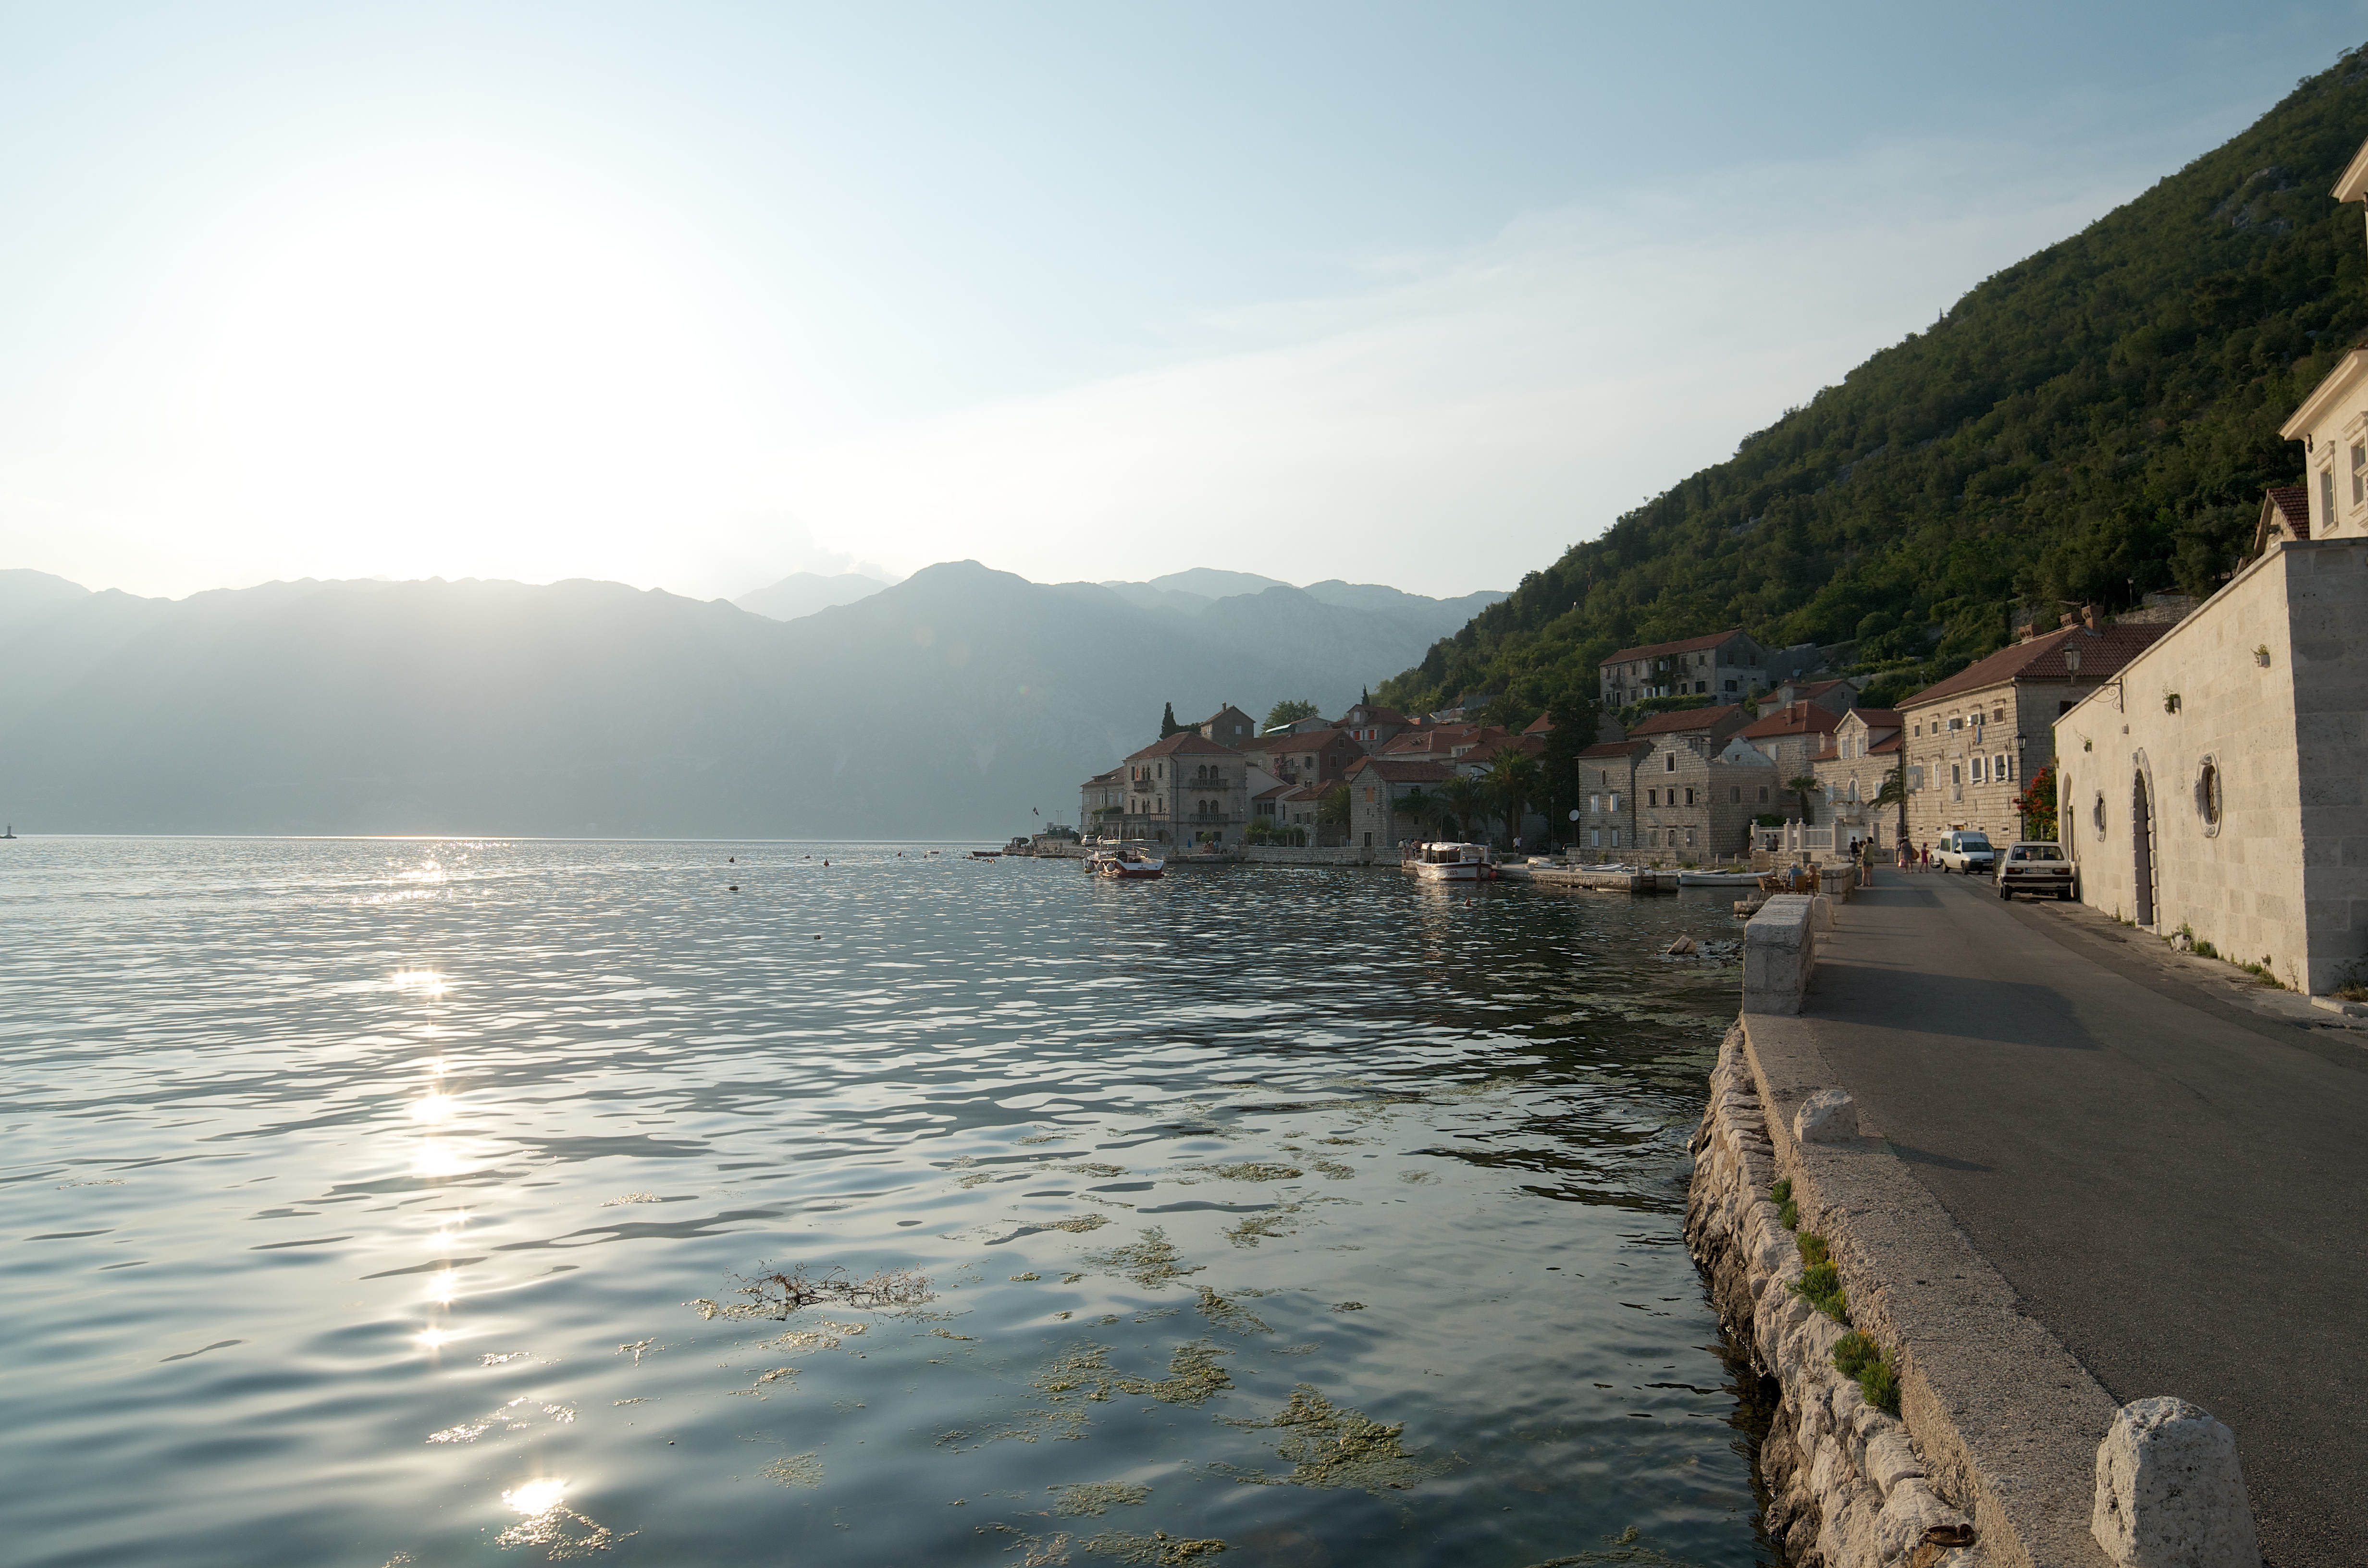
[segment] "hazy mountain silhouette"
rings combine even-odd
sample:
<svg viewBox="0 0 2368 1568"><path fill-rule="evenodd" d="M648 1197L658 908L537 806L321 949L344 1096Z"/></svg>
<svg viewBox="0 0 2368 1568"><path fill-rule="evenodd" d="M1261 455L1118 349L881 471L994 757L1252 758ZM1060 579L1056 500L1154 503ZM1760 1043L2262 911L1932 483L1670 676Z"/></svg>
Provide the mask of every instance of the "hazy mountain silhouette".
<svg viewBox="0 0 2368 1568"><path fill-rule="evenodd" d="M743 595L732 601L738 608L779 620L792 620L826 608L855 602L889 585L883 580L859 574L823 574L801 571L769 585Z"/></svg>
<svg viewBox="0 0 2368 1568"><path fill-rule="evenodd" d="M1258 713L1285 695L1344 708L1375 671L1399 667L1437 632L1283 587L1214 600L1197 613L1144 607L1094 584L1039 585L968 562L937 565L872 596L783 623L732 606L598 582L296 582L166 601L0 579L0 813L30 831L1001 836L1043 817L1073 822L1079 781L1156 738L1162 704L1195 719L1229 701Z"/></svg>

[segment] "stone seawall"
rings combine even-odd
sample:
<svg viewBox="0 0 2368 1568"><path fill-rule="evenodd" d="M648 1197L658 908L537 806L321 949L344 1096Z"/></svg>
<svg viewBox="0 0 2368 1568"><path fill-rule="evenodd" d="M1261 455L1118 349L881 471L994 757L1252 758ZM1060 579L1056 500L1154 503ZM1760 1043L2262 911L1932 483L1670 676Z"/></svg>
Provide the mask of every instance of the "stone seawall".
<svg viewBox="0 0 2368 1568"><path fill-rule="evenodd" d="M1907 1423L1870 1404L1857 1381L1836 1369L1833 1352L1849 1331L1798 1292L1805 1268L1794 1232L1786 1230L1770 1191L1781 1176L1764 1108L1745 1055L1743 1025L1730 1030L1711 1079L1709 1106L1692 1144L1695 1159L1685 1231L1690 1247L1709 1280L1714 1304L1735 1338L1781 1389L1779 1407L1759 1455L1760 1475L1770 1491L1767 1530L1796 1568L1973 1568L1995 1562L1975 1540L1971 1518L1939 1490Z"/></svg>

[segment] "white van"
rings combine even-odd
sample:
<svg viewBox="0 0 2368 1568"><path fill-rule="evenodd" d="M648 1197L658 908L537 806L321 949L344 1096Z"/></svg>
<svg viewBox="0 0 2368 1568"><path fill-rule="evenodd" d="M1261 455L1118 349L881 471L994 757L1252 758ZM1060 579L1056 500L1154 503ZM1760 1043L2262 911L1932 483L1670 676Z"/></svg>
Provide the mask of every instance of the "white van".
<svg viewBox="0 0 2368 1568"><path fill-rule="evenodd" d="M1944 871L1954 871L1962 874L1989 874L1997 861L1997 852L1984 832L1972 830L1952 830L1942 835L1934 851L1934 858Z"/></svg>

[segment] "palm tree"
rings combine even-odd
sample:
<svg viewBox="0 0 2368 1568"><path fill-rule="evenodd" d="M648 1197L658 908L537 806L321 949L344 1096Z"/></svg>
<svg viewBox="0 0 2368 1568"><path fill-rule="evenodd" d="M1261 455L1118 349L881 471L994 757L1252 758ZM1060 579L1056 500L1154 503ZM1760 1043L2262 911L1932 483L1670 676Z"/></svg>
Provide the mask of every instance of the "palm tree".
<svg viewBox="0 0 2368 1568"><path fill-rule="evenodd" d="M1488 791L1478 780L1467 775L1457 773L1440 787L1439 796L1448 812L1462 825L1463 831L1471 832L1471 824L1484 816L1488 803Z"/></svg>
<svg viewBox="0 0 2368 1568"><path fill-rule="evenodd" d="M1485 782L1504 817L1508 840L1519 835L1527 804L1536 795L1541 780L1537 759L1509 744L1495 754L1485 776Z"/></svg>
<svg viewBox="0 0 2368 1568"><path fill-rule="evenodd" d="M1318 805L1317 821L1319 828L1338 828L1345 834L1351 821L1351 796L1347 784L1338 784L1325 793Z"/></svg>
<svg viewBox="0 0 2368 1568"><path fill-rule="evenodd" d="M1795 793L1801 805L1804 824L1813 824L1814 812L1810 797L1819 790L1818 781L1811 775L1795 776L1785 782L1784 788Z"/></svg>
<svg viewBox="0 0 2368 1568"><path fill-rule="evenodd" d="M1897 840L1904 842L1907 835L1907 792L1906 772L1907 765L1904 755L1884 777L1884 781L1873 801L1876 805L1895 805L1898 808L1897 825Z"/></svg>

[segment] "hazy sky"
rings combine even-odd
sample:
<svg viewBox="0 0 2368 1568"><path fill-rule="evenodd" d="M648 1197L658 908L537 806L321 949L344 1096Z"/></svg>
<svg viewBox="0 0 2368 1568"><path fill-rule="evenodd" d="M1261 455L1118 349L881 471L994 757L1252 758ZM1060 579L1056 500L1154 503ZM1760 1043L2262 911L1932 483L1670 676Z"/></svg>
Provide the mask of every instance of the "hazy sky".
<svg viewBox="0 0 2368 1568"><path fill-rule="evenodd" d="M702 596L736 595L798 568L909 570L963 555L1040 579L1144 577L1193 565L1388 583L1437 595L1509 585L1923 323L1988 273L2090 221L2236 131L2368 32L2362 4L1904 6L841 5L69 6L0 3L0 562L155 595L306 575L608 577Z"/></svg>

